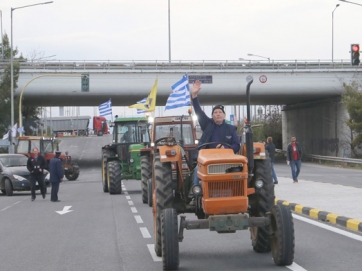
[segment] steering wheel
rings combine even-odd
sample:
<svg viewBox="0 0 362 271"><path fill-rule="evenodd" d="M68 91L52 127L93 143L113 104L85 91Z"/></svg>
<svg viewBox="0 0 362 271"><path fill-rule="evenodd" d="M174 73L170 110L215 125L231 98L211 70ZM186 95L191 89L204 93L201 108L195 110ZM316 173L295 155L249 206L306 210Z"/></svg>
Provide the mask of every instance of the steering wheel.
<svg viewBox="0 0 362 271"><path fill-rule="evenodd" d="M155 141L155 145L159 144L160 143L162 145L164 145L172 143L171 145L173 145L177 143L176 138L174 137L162 137L160 138Z"/></svg>
<svg viewBox="0 0 362 271"><path fill-rule="evenodd" d="M226 146L230 148L231 148L231 145L227 144L229 143L219 142L207 142L209 143L205 143L197 147L196 150L199 150L204 148L209 145L214 144L218 145L219 144L220 144L225 147Z"/></svg>

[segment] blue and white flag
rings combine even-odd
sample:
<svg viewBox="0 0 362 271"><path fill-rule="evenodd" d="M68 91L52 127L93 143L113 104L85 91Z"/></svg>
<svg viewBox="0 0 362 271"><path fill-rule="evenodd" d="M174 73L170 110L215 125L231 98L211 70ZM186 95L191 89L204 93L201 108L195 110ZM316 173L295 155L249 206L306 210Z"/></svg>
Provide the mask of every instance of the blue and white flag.
<svg viewBox="0 0 362 271"><path fill-rule="evenodd" d="M190 96L188 79L188 75L186 73L181 80L176 83L171 87L173 92L174 93L171 93L167 100L165 110L169 109L173 109L184 106L187 106L191 104L190 100Z"/></svg>
<svg viewBox="0 0 362 271"><path fill-rule="evenodd" d="M99 106L99 115L101 116L112 115L112 103L110 98L108 101L100 105Z"/></svg>
<svg viewBox="0 0 362 271"><path fill-rule="evenodd" d="M137 101L137 104L145 104L147 100L147 97L145 97L145 98L139 101ZM147 113L147 111L146 110L138 109L137 110L137 114Z"/></svg>

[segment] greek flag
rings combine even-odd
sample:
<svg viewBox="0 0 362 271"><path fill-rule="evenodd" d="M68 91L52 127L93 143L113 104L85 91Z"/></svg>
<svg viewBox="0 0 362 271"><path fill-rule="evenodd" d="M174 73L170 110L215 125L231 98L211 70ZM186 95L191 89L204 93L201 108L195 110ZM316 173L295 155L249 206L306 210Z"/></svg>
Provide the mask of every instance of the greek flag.
<svg viewBox="0 0 362 271"><path fill-rule="evenodd" d="M108 101L100 105L99 106L99 115L101 116L112 115L112 103L110 98Z"/></svg>
<svg viewBox="0 0 362 271"><path fill-rule="evenodd" d="M191 104L190 99L189 87L188 82L188 76L186 73L181 80L176 83L171 87L173 92L174 93L171 93L167 100L165 110L179 108L177 107L187 106Z"/></svg>
<svg viewBox="0 0 362 271"><path fill-rule="evenodd" d="M147 98L146 96L145 98L139 101L137 101L137 104L146 104ZM146 110L138 109L137 110L137 114L147 113L147 111Z"/></svg>

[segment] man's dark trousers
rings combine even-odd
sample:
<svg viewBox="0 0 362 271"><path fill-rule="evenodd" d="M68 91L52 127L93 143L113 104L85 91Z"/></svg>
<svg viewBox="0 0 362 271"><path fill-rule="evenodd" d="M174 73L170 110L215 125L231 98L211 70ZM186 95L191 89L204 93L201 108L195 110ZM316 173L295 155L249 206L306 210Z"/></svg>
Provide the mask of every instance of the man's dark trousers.
<svg viewBox="0 0 362 271"><path fill-rule="evenodd" d="M52 185L51 190L51 201L58 201L58 197L59 185L61 183L57 182L58 183L52 182L51 185Z"/></svg>
<svg viewBox="0 0 362 271"><path fill-rule="evenodd" d="M40 174L31 174L30 176L31 194L31 198L34 199L36 198L36 182L38 182L40 189L41 194L44 195L45 193L45 187L44 182L43 175L42 173Z"/></svg>

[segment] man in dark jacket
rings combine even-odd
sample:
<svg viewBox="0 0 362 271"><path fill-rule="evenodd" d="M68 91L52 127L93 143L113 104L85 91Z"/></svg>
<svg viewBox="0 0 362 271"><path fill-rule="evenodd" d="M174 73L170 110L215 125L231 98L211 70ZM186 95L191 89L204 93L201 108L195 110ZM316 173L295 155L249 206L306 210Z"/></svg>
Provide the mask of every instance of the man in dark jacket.
<svg viewBox="0 0 362 271"><path fill-rule="evenodd" d="M51 201L54 202L61 202L58 198L59 185L62 181L64 177L64 172L61 159L59 158L61 153L60 151L57 151L55 157L51 159L49 163L50 181L52 186L51 191Z"/></svg>
<svg viewBox="0 0 362 271"><path fill-rule="evenodd" d="M277 176L275 172L274 166L275 156L275 145L272 140L272 137L268 137L267 140L267 142L265 146L265 149L268 151L270 160L271 161L272 175L273 173L274 184L278 184L278 181Z"/></svg>
<svg viewBox="0 0 362 271"><path fill-rule="evenodd" d="M290 165L292 173L293 182L296 183L298 182L298 176L300 172L301 166L302 149L299 143L297 142L296 141L296 137L292 135L291 139L291 143L288 144L287 151L287 163Z"/></svg>
<svg viewBox="0 0 362 271"><path fill-rule="evenodd" d="M201 108L197 95L201 88L201 82L197 80L193 85L192 94L192 101L195 112L198 118L198 121L203 132L198 144L199 146L205 143L212 142L220 142L217 144L211 144L205 147L208 148L229 148L229 147L220 143L226 143L230 145L231 149L236 153L240 150L240 142L236 130L236 126L230 125L225 122L225 111L223 105L217 105L213 107L212 112L212 118L209 118ZM194 171L194 185L199 183L197 176L197 166Z"/></svg>
<svg viewBox="0 0 362 271"><path fill-rule="evenodd" d="M44 169L46 168L47 164L43 156L39 154L39 149L37 148L33 148L31 156L28 159L27 164L27 168L30 173L31 198L32 201L34 201L36 197L36 192L35 194L36 186L36 182L38 182L43 199L45 199L46 194L45 194L44 173Z"/></svg>

